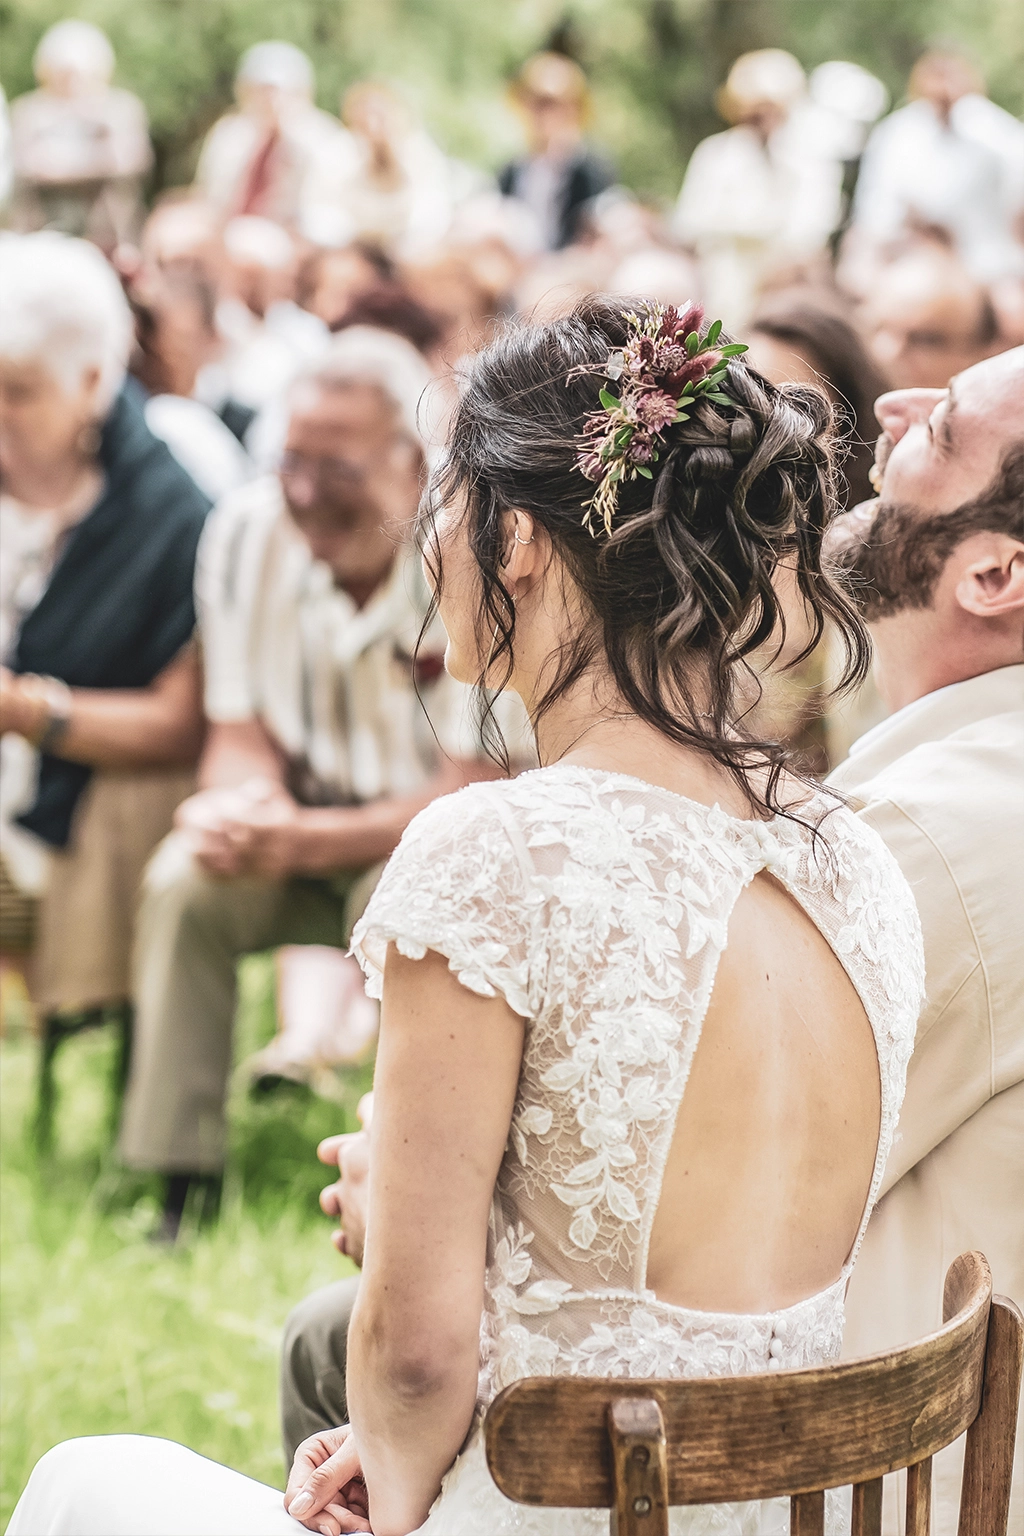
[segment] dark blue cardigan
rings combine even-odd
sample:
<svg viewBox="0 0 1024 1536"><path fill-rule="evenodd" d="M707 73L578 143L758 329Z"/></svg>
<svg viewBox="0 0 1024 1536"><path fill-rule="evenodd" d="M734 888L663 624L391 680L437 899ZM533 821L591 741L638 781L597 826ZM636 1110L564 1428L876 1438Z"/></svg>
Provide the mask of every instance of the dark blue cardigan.
<svg viewBox="0 0 1024 1536"><path fill-rule="evenodd" d="M41 600L22 622L10 665L14 671L56 676L74 688L145 688L170 663L194 633L193 578L197 544L210 502L145 423L142 391L130 380L117 398L102 429L99 459L106 485L98 503L71 532ZM91 775L92 769L45 753L41 760L35 804L18 818L19 823L55 847L68 845L75 806Z"/></svg>

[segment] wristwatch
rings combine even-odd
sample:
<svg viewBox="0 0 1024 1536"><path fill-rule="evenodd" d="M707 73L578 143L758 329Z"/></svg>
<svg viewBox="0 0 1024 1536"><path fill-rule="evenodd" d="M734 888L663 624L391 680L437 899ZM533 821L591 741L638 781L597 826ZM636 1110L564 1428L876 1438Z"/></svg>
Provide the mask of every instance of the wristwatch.
<svg viewBox="0 0 1024 1536"><path fill-rule="evenodd" d="M22 684L34 703L41 705L44 711L42 725L33 735L33 743L41 753L53 753L71 721L73 702L71 689L63 680L50 676L23 673Z"/></svg>

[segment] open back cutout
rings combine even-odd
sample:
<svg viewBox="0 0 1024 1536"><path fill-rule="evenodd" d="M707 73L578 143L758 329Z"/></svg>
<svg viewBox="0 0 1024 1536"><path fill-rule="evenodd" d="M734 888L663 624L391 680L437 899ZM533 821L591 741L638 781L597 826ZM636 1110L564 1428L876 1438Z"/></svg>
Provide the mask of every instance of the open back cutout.
<svg viewBox="0 0 1024 1536"><path fill-rule="evenodd" d="M758 1313L787 1307L826 1288L838 1278L856 1240L868 1198L880 1131L881 1089L875 1039L861 999L837 955L803 908L775 877L762 870L737 898L667 1157L648 1251L646 1285L665 1303L719 1312Z"/></svg>

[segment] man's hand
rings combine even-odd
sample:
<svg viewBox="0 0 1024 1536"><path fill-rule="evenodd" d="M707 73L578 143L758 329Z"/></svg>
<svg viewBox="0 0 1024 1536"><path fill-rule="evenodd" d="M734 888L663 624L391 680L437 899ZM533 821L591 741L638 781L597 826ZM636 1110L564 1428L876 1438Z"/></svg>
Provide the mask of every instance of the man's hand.
<svg viewBox="0 0 1024 1536"><path fill-rule="evenodd" d="M264 779L252 779L237 788L218 788L201 791L183 803L176 814L176 826L187 835L196 861L210 873L227 879L247 875L273 879L284 879L302 867L303 810L280 784Z"/></svg>
<svg viewBox="0 0 1024 1536"><path fill-rule="evenodd" d="M321 1191L320 1204L325 1215L339 1217L341 1227L332 1234L332 1241L339 1252L351 1258L357 1266L362 1267L368 1212L369 1128L372 1114L373 1096L370 1092L360 1100L357 1112L364 1127L363 1131L328 1137L319 1144L316 1154L323 1163L337 1167L341 1175L338 1181Z"/></svg>
<svg viewBox="0 0 1024 1536"><path fill-rule="evenodd" d="M284 1498L285 1508L291 1516L322 1536L342 1536L346 1533L369 1531L367 1490L363 1481L358 1453L350 1426L344 1425L309 1437L297 1447Z"/></svg>

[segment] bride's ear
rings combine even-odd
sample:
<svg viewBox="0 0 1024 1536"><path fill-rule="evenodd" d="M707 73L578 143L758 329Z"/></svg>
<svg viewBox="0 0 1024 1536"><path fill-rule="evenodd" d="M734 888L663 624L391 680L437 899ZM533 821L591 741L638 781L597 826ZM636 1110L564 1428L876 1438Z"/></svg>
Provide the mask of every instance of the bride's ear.
<svg viewBox="0 0 1024 1536"><path fill-rule="evenodd" d="M502 551L500 559L503 581L511 596L515 598L517 589L529 584L542 570L542 552L540 547L544 540L543 531L530 513L519 509L509 509L501 515Z"/></svg>

